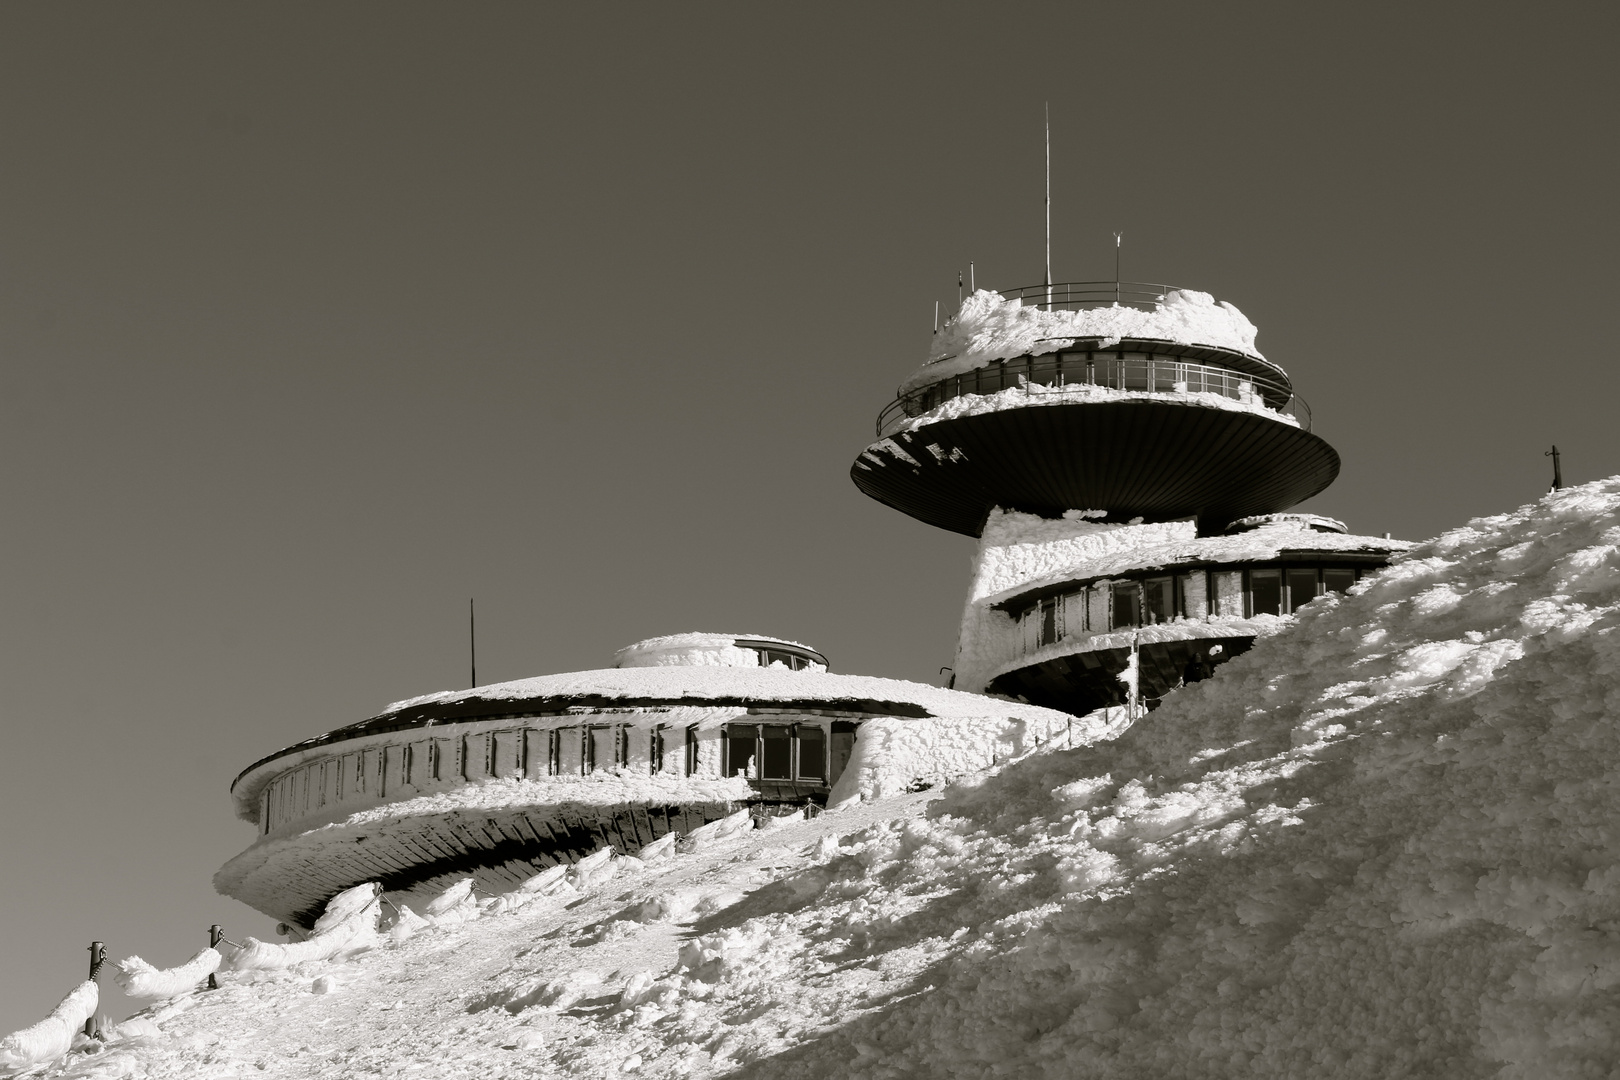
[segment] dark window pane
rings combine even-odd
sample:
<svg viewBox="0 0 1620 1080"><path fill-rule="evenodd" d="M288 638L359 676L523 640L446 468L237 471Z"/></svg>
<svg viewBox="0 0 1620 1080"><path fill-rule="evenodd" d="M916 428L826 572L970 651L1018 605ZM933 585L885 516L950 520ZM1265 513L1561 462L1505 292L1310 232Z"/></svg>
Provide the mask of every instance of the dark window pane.
<svg viewBox="0 0 1620 1080"><path fill-rule="evenodd" d="M762 730L763 734L763 749L761 775L762 779L779 780L792 780L792 752L791 729L785 726L775 725L765 725Z"/></svg>
<svg viewBox="0 0 1620 1080"><path fill-rule="evenodd" d="M1140 623L1139 604L1139 586L1133 582L1113 585L1113 610L1112 627L1116 629L1136 626Z"/></svg>
<svg viewBox="0 0 1620 1080"><path fill-rule="evenodd" d="M856 739L857 724L853 722L834 720L832 724L829 744L830 752L828 783L835 784L841 776L851 757Z"/></svg>
<svg viewBox="0 0 1620 1080"><path fill-rule="evenodd" d="M1145 621L1149 623L1162 623L1170 621L1174 613L1174 603L1173 582L1171 578L1150 579L1143 585L1146 604Z"/></svg>
<svg viewBox="0 0 1620 1080"><path fill-rule="evenodd" d="M1286 574L1289 593L1290 608L1295 611L1316 597L1317 575L1314 569L1307 570L1289 569Z"/></svg>
<svg viewBox="0 0 1620 1080"><path fill-rule="evenodd" d="M691 725L686 729L685 758L685 775L689 776L697 774L699 763L699 743L696 725Z"/></svg>
<svg viewBox="0 0 1620 1080"><path fill-rule="evenodd" d="M1347 593L1356 580L1355 570L1349 569L1327 569L1323 571L1324 590L1330 592Z"/></svg>
<svg viewBox="0 0 1620 1080"><path fill-rule="evenodd" d="M1056 622L1056 599L1050 599L1042 602L1041 607L1040 638L1040 644L1045 645L1054 643L1057 639Z"/></svg>
<svg viewBox="0 0 1620 1080"><path fill-rule="evenodd" d="M756 751L757 729L752 725L729 725L726 729L726 771L729 776L749 776Z"/></svg>
<svg viewBox="0 0 1620 1080"><path fill-rule="evenodd" d="M825 732L818 726L805 724L797 727L799 746L799 758L798 775L801 779L821 781L826 776L826 749Z"/></svg>
<svg viewBox="0 0 1620 1080"><path fill-rule="evenodd" d="M1278 615L1282 613L1281 603L1282 597L1280 572L1275 570L1250 571L1250 585L1252 604L1251 615L1269 614Z"/></svg>

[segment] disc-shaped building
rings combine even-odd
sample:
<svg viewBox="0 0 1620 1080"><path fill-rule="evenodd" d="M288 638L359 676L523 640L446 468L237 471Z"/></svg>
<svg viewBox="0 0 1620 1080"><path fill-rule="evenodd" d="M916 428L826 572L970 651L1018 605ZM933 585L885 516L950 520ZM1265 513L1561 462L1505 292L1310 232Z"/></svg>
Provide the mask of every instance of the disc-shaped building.
<svg viewBox="0 0 1620 1080"><path fill-rule="evenodd" d="M946 780L1070 730L1072 717L1046 709L904 681L829 673L819 651L776 638L713 634L686 634L644 641L619 652L613 668L532 678L400 701L370 719L300 742L252 764L231 785L237 814L258 827L258 839L215 874L216 888L282 921L307 927L335 893L362 882L377 881L396 903L424 901L458 878L470 876L487 892L504 891L539 871L610 846L627 855L673 831L682 835L749 805L763 815L781 807L820 806L861 791L877 794ZM886 734L856 745L870 724Z"/></svg>
<svg viewBox="0 0 1620 1080"><path fill-rule="evenodd" d="M975 292L935 338L928 360L904 382L878 419L878 439L856 459L850 475L864 493L929 524L980 538L974 576L959 636L954 686L1003 694L1079 713L1134 697L1151 703L1278 628L1295 609L1325 593L1344 591L1407 545L1384 538L1354 536L1331 518L1281 513L1328 487L1339 471L1338 454L1312 430L1311 413L1282 367L1259 354L1255 326L1234 307L1193 290L1106 281Z"/></svg>

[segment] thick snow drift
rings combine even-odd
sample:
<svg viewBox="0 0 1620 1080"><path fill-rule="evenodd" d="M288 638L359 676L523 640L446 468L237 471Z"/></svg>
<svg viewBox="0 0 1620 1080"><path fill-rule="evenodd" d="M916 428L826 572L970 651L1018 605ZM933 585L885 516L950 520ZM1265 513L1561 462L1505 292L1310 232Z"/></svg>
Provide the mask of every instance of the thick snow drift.
<svg viewBox="0 0 1620 1080"><path fill-rule="evenodd" d="M1190 290L1170 290L1154 311L1118 306L1078 311L1046 310L1005 299L998 293L981 289L965 300L960 311L933 337L928 361L901 384L900 393L1007 358L1052 353L1083 339L1096 339L1103 348L1126 338L1215 346L1263 359L1254 344L1258 329L1232 304L1216 301L1207 293Z"/></svg>
<svg viewBox="0 0 1620 1080"><path fill-rule="evenodd" d="M1348 598L1312 604L1288 627L1104 744L1033 754L948 790L876 800L647 862L609 858L615 877L464 926L423 926L409 940L288 970L224 975L225 988L153 1010L144 1045L115 1044L99 1062L76 1052L41 1076L483 1077L493 1075L831 1077L1566 1078L1611 1076L1620 1049L1620 478L1552 494L1515 514L1480 520L1416 548Z"/></svg>
<svg viewBox="0 0 1620 1080"><path fill-rule="evenodd" d="M119 962L114 980L126 996L141 999L167 999L194 989L201 981L220 967L222 956L216 949L206 946L185 963L175 968L159 969L138 956L131 956Z"/></svg>
<svg viewBox="0 0 1620 1080"><path fill-rule="evenodd" d="M71 1046L75 1035L95 1013L99 998L98 985L92 981L86 981L74 988L45 1019L0 1039L0 1068L11 1070L48 1062L67 1053Z"/></svg>

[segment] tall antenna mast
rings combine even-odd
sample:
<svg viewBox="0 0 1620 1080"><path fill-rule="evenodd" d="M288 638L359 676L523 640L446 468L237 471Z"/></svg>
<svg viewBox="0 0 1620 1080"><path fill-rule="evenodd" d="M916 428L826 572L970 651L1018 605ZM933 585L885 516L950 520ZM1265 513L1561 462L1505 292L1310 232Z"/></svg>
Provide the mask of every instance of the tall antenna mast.
<svg viewBox="0 0 1620 1080"><path fill-rule="evenodd" d="M1116 231L1114 235L1116 239L1116 307L1120 302L1121 293L1120 284L1121 273L1120 266L1122 239L1122 233Z"/></svg>
<svg viewBox="0 0 1620 1080"><path fill-rule="evenodd" d="M469 598L469 630L471 687L475 688L478 684L476 670L476 630L475 603L474 599Z"/></svg>
<svg viewBox="0 0 1620 1080"><path fill-rule="evenodd" d="M1555 444L1549 452L1544 453L1544 456L1550 456L1553 460L1554 478L1551 490L1559 490L1563 488L1560 453Z"/></svg>
<svg viewBox="0 0 1620 1080"><path fill-rule="evenodd" d="M1050 162L1050 126L1048 101L1045 106L1045 268L1046 303L1049 310L1052 301L1051 244L1050 212L1051 206Z"/></svg>

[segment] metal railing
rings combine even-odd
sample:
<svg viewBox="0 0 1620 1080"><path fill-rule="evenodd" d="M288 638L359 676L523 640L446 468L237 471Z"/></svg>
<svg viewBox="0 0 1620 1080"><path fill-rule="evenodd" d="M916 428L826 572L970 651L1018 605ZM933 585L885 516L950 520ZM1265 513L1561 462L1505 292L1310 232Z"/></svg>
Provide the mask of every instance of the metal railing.
<svg viewBox="0 0 1620 1080"><path fill-rule="evenodd" d="M1027 286L997 291L1007 300L1017 300L1037 306L1044 310L1089 310L1117 305L1145 310L1156 310L1166 295L1178 287L1146 283L1109 281L1103 282L1092 281Z"/></svg>
<svg viewBox="0 0 1620 1080"><path fill-rule="evenodd" d="M929 412L949 400L968 395L987 395L1023 387L1032 398L1049 393L1029 390L1033 385L1057 388L1087 385L1132 392L1194 394L1207 392L1294 418L1305 431L1312 429L1310 407L1284 382L1216 366L1151 355L1086 352L1062 352L1043 356L1003 360L927 385L895 398L879 415L876 427L879 438L888 436L909 420Z"/></svg>

